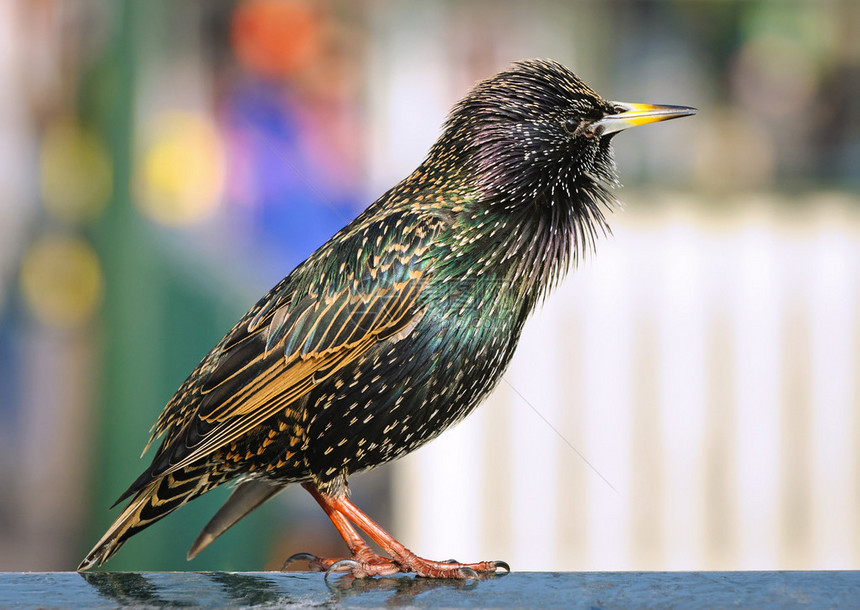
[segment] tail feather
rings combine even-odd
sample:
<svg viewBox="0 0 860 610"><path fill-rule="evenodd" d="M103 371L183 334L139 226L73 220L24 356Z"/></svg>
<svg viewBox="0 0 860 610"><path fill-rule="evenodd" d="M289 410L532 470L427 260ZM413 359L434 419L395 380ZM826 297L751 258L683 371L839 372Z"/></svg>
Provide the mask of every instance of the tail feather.
<svg viewBox="0 0 860 610"><path fill-rule="evenodd" d="M77 570L82 571L102 565L119 550L126 540L169 514L181 506L223 482L223 478L213 479L200 465L192 466L155 480L138 492L98 542L79 565Z"/></svg>
<svg viewBox="0 0 860 610"><path fill-rule="evenodd" d="M190 549L187 556L189 560L193 558L219 536L249 513L261 505L273 496L284 489L284 486L273 484L260 480L247 480L238 485L225 503L202 530Z"/></svg>
<svg viewBox="0 0 860 610"><path fill-rule="evenodd" d="M145 528L148 523L144 523L140 516L143 509L148 503L154 492L155 484L140 492L123 511L104 535L79 565L77 571L83 571L101 565L110 557L115 554L128 538L141 529Z"/></svg>

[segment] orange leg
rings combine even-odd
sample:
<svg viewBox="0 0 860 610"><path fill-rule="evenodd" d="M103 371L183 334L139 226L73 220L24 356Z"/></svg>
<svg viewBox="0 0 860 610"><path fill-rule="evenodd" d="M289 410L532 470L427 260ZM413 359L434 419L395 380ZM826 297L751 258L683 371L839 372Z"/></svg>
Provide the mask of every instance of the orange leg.
<svg viewBox="0 0 860 610"><path fill-rule="evenodd" d="M354 528L347 518L330 505L324 495L313 485L307 483L303 485L320 505L329 517L348 547L352 557L335 559L321 558L308 554L301 553L293 556L287 562L293 559L308 559L310 569L317 571L329 571L333 565L340 564L333 569L337 571L340 566L350 566L354 576L359 577L391 575L402 571L390 558L375 554Z"/></svg>
<svg viewBox="0 0 860 610"><path fill-rule="evenodd" d="M332 497L323 493L311 483L302 484L320 505L332 521L353 555L347 559L324 559L305 554L295 555L295 559L309 559L311 569L332 571L348 570L356 577L386 575L401 572L413 572L422 577L441 578L474 578L481 574L494 574L499 567L509 572L509 565L500 561L489 561L467 564L452 561L446 562L432 561L418 557L372 520L346 497ZM390 555L390 559L374 553L353 527L351 523L356 525Z"/></svg>

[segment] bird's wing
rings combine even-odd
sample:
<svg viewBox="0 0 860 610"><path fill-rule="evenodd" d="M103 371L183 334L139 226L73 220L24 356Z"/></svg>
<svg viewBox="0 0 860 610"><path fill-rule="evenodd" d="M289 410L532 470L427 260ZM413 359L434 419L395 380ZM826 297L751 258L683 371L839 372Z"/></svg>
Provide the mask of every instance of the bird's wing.
<svg viewBox="0 0 860 610"><path fill-rule="evenodd" d="M154 427L154 436L166 431L165 438L151 465L117 502L134 493L154 479L176 471L233 442L280 411L289 419L302 420L300 399L314 387L366 353L374 345L408 329L422 314L416 301L427 279L426 249L435 231L424 224L404 221L396 225L401 229L391 234L391 220L382 219L320 253L330 258L304 291L300 279L281 283L232 330L181 387Z"/></svg>

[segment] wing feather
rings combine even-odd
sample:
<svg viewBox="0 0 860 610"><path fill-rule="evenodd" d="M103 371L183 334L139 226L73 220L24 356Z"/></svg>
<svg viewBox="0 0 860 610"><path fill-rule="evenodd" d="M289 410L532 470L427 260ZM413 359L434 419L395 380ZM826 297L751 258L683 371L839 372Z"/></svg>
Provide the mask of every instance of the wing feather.
<svg viewBox="0 0 860 610"><path fill-rule="evenodd" d="M364 225L363 232L345 236L361 243L352 266L332 263L329 275L341 275L333 280L327 277L302 286L302 277L293 278L295 271L250 311L188 378L154 426L153 438L165 433L165 438L151 465L123 496L129 495L152 480L173 473L231 443L279 412L300 421L301 396L366 353L374 344L413 328L423 314L417 300L427 280L427 262L423 255L435 232L413 219L392 224L381 219L378 225ZM314 255L332 256L346 247L341 243ZM369 254L367 245L376 243L378 251ZM385 281L371 281L380 273L385 275ZM396 226L400 232L392 235L389 227ZM372 239L380 231L386 239Z"/></svg>

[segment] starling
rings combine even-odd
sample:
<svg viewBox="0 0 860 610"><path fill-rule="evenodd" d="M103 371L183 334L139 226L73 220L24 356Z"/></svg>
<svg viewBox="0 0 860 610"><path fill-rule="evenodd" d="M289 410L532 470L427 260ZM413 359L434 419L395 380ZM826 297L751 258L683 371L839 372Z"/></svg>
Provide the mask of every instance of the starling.
<svg viewBox="0 0 860 610"><path fill-rule="evenodd" d="M467 416L497 384L512 356L527 317L546 294L607 228L604 214L616 203L610 191L617 183L610 141L614 134L629 127L694 114L695 108L607 102L564 66L548 60L526 60L478 84L451 110L440 136L421 165L323 245L252 307L185 380L152 427L150 442L162 438L152 462L117 501L132 500L79 566L79 571L103 564L132 536L208 490L234 480L239 484L190 548L189 560L236 522L291 483L300 483L322 507L348 546L350 557L332 560L298 553L313 569L350 572L357 577L413 572L424 577L470 578L508 566L499 560L469 563L431 561L416 556L349 501L348 475L384 464L418 448ZM388 556L373 552L359 532L376 542Z"/></svg>

